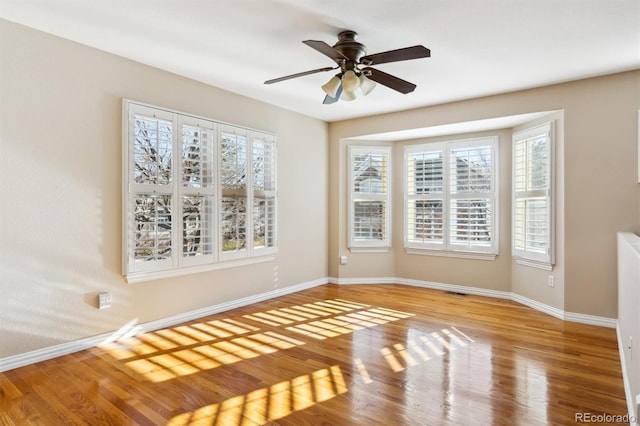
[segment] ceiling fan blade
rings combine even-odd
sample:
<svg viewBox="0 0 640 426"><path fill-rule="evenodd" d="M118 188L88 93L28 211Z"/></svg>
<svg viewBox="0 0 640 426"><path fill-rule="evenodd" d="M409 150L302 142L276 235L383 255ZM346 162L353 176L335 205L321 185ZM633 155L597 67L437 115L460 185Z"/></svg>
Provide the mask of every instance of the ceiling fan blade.
<svg viewBox="0 0 640 426"><path fill-rule="evenodd" d="M421 58L430 57L430 50L422 45L418 45L394 50L363 56L360 60L361 63L365 65L375 65L385 63L401 61Z"/></svg>
<svg viewBox="0 0 640 426"><path fill-rule="evenodd" d="M412 92L416 87L416 85L407 81L406 81L394 76L370 67L367 67L362 70L368 78L378 83L386 86L401 93L406 94Z"/></svg>
<svg viewBox="0 0 640 426"><path fill-rule="evenodd" d="M302 42L312 48L327 56L335 61L347 60L349 59L333 47L322 41L314 40L306 40Z"/></svg>
<svg viewBox="0 0 640 426"><path fill-rule="evenodd" d="M331 97L327 95L325 97L323 104L332 104L338 101L339 100L343 90L342 85L341 83L336 92L336 93L335 97Z"/></svg>
<svg viewBox="0 0 640 426"><path fill-rule="evenodd" d="M264 84L271 84L279 82L286 80L304 76L316 73L330 71L336 69L333 67L323 67L325 68L314 69L316 70L311 70L294 74L273 79L265 81Z"/></svg>

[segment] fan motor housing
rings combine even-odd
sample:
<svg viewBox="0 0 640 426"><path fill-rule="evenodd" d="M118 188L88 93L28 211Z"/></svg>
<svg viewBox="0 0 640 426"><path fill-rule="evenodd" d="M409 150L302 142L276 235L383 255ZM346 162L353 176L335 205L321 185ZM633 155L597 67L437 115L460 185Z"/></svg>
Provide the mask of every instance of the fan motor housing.
<svg viewBox="0 0 640 426"><path fill-rule="evenodd" d="M355 40L358 36L356 32L351 30L346 30L338 33L338 42L333 46L337 51L341 53L351 61L358 64L360 60L366 53L366 49L364 45Z"/></svg>

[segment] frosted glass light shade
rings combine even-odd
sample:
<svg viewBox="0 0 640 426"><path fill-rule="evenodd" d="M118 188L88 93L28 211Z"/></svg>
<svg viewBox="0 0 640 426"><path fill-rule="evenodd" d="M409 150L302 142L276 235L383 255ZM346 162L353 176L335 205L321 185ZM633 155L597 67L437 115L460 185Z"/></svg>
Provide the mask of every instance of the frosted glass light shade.
<svg viewBox="0 0 640 426"><path fill-rule="evenodd" d="M350 92L354 92L360 85L360 80L353 70L349 70L344 73L344 75L342 79L342 83L344 91Z"/></svg>
<svg viewBox="0 0 640 426"><path fill-rule="evenodd" d="M356 99L356 96L354 92L352 91L343 90L341 95L340 98L341 100L346 101L351 101Z"/></svg>
<svg viewBox="0 0 640 426"><path fill-rule="evenodd" d="M335 98L338 88L340 87L341 81L337 76L334 76L326 83L322 86L321 87L324 92L330 97Z"/></svg>
<svg viewBox="0 0 640 426"><path fill-rule="evenodd" d="M362 92L365 96L369 94L376 86L375 82L369 79L363 74L359 77L360 81L360 87L362 91Z"/></svg>

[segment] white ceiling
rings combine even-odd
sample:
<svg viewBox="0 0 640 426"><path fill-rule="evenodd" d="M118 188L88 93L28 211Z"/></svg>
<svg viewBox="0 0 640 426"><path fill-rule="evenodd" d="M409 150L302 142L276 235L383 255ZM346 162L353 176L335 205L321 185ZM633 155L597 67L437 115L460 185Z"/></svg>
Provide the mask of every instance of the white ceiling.
<svg viewBox="0 0 640 426"><path fill-rule="evenodd" d="M243 95L327 121L334 121L489 95L640 68L640 0L241 0L0 0L0 17ZM345 29L355 30L370 54L418 44L431 48L432 58L378 65L379 69L417 84L415 92L403 95L379 85L370 95L351 102L323 105L324 94L320 88L334 73L321 73L269 85L262 84L265 80L334 64L330 59L300 42L307 39L322 40L333 46L337 40L337 33Z"/></svg>

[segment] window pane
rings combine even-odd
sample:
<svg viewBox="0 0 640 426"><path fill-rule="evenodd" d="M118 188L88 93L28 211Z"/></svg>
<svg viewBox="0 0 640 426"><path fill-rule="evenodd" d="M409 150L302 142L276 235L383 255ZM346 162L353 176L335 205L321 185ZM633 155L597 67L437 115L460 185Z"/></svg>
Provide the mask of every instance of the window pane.
<svg viewBox="0 0 640 426"><path fill-rule="evenodd" d="M226 196L222 198L221 207L221 217L223 245L222 250L226 252L241 250L246 248L246 197Z"/></svg>
<svg viewBox="0 0 640 426"><path fill-rule="evenodd" d="M410 200L408 207L408 240L411 242L440 242L443 238L443 204L442 200Z"/></svg>
<svg viewBox="0 0 640 426"><path fill-rule="evenodd" d="M172 252L171 195L136 195L134 198L135 207L134 212L134 225L135 229L134 244L134 261L141 262L171 258Z"/></svg>
<svg viewBox="0 0 640 426"><path fill-rule="evenodd" d="M451 150L450 165L451 184L450 191L452 194L461 193L467 193L491 191L492 171L492 150L491 146L471 146L473 147L456 148Z"/></svg>
<svg viewBox="0 0 640 426"><path fill-rule="evenodd" d="M212 197L208 196L185 196L183 199L183 256L188 257L210 255L213 253L213 246L212 242L213 232L211 220L212 220Z"/></svg>
<svg viewBox="0 0 640 426"><path fill-rule="evenodd" d="M491 201L486 199L464 200L455 200L451 200L450 215L450 235L449 239L452 244L463 244L471 246L489 246L491 242L492 210L491 205Z"/></svg>
<svg viewBox="0 0 640 426"><path fill-rule="evenodd" d="M528 176L529 186L529 190L536 190L545 189L547 186L547 169L548 155L547 142L548 140L546 136L533 139L529 143L529 151L530 163Z"/></svg>
<svg viewBox="0 0 640 426"><path fill-rule="evenodd" d="M527 139L520 140L515 143L514 170L514 177L515 191L545 190L548 185L548 146L549 140L547 136L543 136Z"/></svg>
<svg viewBox="0 0 640 426"><path fill-rule="evenodd" d="M355 201L354 208L353 234L352 238L354 241L373 240L382 240L386 239L385 219L386 215L386 203L379 201Z"/></svg>
<svg viewBox="0 0 640 426"><path fill-rule="evenodd" d="M172 181L171 176L171 172L173 148L173 124L169 121L148 117L141 115L135 115L134 126L134 178L136 183L143 184L169 185Z"/></svg>
<svg viewBox="0 0 640 426"><path fill-rule="evenodd" d="M546 253L548 237L547 212L547 201L543 198L528 198L516 200L515 215L515 227L514 243L516 248L519 249L542 254Z"/></svg>
<svg viewBox="0 0 640 426"><path fill-rule="evenodd" d="M431 194L443 192L443 154L440 150L435 152L415 153L410 154L408 158L408 190L409 194Z"/></svg>
<svg viewBox="0 0 640 426"><path fill-rule="evenodd" d="M212 136L210 132L204 131L199 127L184 125L182 128L182 183L184 187L201 188L213 185L212 176L212 165L213 161L211 152L212 144Z"/></svg>
<svg viewBox="0 0 640 426"><path fill-rule="evenodd" d="M387 153L362 153L353 155L352 164L353 191L357 193L368 194L386 194L387 190Z"/></svg>
<svg viewBox="0 0 640 426"><path fill-rule="evenodd" d="M514 173L513 177L514 185L514 191L518 192L527 190L527 169L528 171L527 162L527 140L516 141L514 148Z"/></svg>
<svg viewBox="0 0 640 426"><path fill-rule="evenodd" d="M222 133L221 150L221 183L223 188L228 189L245 189L247 176L247 142L244 136L226 133Z"/></svg>
<svg viewBox="0 0 640 426"><path fill-rule="evenodd" d="M275 247L275 199L258 198L254 198L253 203L253 240L254 248Z"/></svg>
<svg viewBox="0 0 640 426"><path fill-rule="evenodd" d="M273 143L255 139L253 142L252 153L253 188L254 190L271 191L275 191L275 179L276 175L275 170L275 147Z"/></svg>

